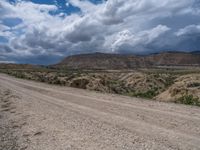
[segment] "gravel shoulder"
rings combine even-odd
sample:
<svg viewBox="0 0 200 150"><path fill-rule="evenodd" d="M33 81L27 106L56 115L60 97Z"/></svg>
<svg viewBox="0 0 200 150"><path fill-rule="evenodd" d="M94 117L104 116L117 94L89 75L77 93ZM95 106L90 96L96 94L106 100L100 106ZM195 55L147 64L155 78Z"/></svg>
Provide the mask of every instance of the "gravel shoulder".
<svg viewBox="0 0 200 150"><path fill-rule="evenodd" d="M26 123L26 120L24 114L22 114L19 108L17 105L19 98L18 96L14 95L14 93L10 90L5 88L0 85L0 149L3 150L22 150L27 148L28 142L28 138L24 137L22 132L21 129Z"/></svg>
<svg viewBox="0 0 200 150"><path fill-rule="evenodd" d="M1 136L0 139L0 150L3 146L13 145L15 149L40 150L61 150L88 149L95 150L103 149L107 150L124 149L130 150L135 149L181 149L185 150L194 149L200 149L200 109L197 107L151 101L123 96L99 93L78 89L66 87L54 86L26 80L18 79L0 73L0 91L1 100L0 129ZM2 107L9 103L6 109ZM7 98L7 102L3 101ZM6 136L6 140L2 139Z"/></svg>

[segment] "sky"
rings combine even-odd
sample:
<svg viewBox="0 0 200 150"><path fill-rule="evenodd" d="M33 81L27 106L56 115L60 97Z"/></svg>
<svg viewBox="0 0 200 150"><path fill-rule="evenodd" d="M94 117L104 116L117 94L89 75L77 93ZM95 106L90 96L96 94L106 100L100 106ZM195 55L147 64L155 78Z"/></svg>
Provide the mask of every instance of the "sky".
<svg viewBox="0 0 200 150"><path fill-rule="evenodd" d="M42 64L44 65L57 63L66 56L77 54L98 52L107 53L134 54L147 54L165 51L185 51L187 52L200 50L200 0L0 0L0 62Z"/></svg>

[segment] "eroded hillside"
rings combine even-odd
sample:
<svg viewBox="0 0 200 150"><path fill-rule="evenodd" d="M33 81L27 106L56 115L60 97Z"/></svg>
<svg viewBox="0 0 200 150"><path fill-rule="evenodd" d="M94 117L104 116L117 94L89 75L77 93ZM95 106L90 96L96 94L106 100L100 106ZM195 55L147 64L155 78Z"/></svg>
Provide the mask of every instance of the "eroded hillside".
<svg viewBox="0 0 200 150"><path fill-rule="evenodd" d="M130 69L151 67L164 66L185 66L189 67L194 66L200 66L200 56L197 52L197 54L181 52L164 52L162 53L146 55L132 55L114 54L96 53L88 54L84 54L69 56L64 59L59 63L55 65L53 65L53 67L58 68L62 68L81 69L105 69L103 70L116 69L118 70L123 69Z"/></svg>
<svg viewBox="0 0 200 150"><path fill-rule="evenodd" d="M187 74L189 75L184 75L179 77L175 79L174 84L171 86L165 91L157 96L156 99L162 101L174 101L180 103L185 103L190 104L195 103L193 104L198 105L200 104L198 101L200 98L200 74Z"/></svg>
<svg viewBox="0 0 200 150"><path fill-rule="evenodd" d="M19 78L23 78L47 83L84 89L97 91L105 93L111 93L143 98L152 99L160 101L171 102L175 102L194 105L199 105L200 93L200 74L198 70L179 70L173 69L169 70L165 69L153 69L125 71L100 71L66 70L64 71L48 69L41 69L26 69L22 70L18 69L1 69L1 72L3 72Z"/></svg>

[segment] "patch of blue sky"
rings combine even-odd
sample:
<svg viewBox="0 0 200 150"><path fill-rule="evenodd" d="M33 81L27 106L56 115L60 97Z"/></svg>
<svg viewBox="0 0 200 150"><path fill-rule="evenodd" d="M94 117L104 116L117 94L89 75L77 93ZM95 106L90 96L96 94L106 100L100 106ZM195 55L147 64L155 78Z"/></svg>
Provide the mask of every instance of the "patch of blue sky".
<svg viewBox="0 0 200 150"><path fill-rule="evenodd" d="M67 5L66 2L64 4L62 0L58 1L60 0L57 0L56 6L59 8L55 11L51 11L50 14L52 15L56 15L62 13L67 14L65 15L69 15L73 13L79 13L81 11L80 8L74 6L69 3Z"/></svg>
<svg viewBox="0 0 200 150"><path fill-rule="evenodd" d="M43 4L52 5L56 5L58 8L59 9L55 11L51 11L50 14L52 15L56 15L60 13L63 13L69 15L73 13L79 13L81 11L80 8L74 6L67 2L69 1L66 0L20 0L22 1L30 1L37 4ZM100 4L106 1L107 0L88 0L94 4ZM14 2L20 1L18 0L8 0L12 3L16 3Z"/></svg>
<svg viewBox="0 0 200 150"><path fill-rule="evenodd" d="M104 1L108 1L106 0L88 0L91 2L95 4L100 4L104 2Z"/></svg>
<svg viewBox="0 0 200 150"><path fill-rule="evenodd" d="M52 15L56 15L60 13L64 13L68 15L72 14L73 13L77 13L81 11L80 8L74 6L69 3L67 2L69 1L63 0L20 0L23 1L28 1L38 4L54 5L56 5L58 8L59 9L55 11L51 11L50 14ZM9 0L10 3L15 3L19 0ZM93 2L97 1L101 1L99 0L92 0Z"/></svg>
<svg viewBox="0 0 200 150"><path fill-rule="evenodd" d="M8 41L8 39L6 37L2 36L0 36L0 43L7 43Z"/></svg>
<svg viewBox="0 0 200 150"><path fill-rule="evenodd" d="M22 21L20 18L5 18L3 19L2 20L2 24L3 24L9 27L13 27L23 22Z"/></svg>

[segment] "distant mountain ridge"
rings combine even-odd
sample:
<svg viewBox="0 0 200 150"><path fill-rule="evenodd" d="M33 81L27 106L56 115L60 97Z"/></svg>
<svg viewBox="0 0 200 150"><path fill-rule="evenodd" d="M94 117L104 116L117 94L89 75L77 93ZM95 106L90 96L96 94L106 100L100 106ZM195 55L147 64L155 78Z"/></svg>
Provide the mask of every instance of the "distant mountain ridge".
<svg viewBox="0 0 200 150"><path fill-rule="evenodd" d="M53 66L56 67L63 67L75 69L131 69L143 67L147 67L166 66L200 66L200 52L193 52L189 53L183 52L162 52L162 53L146 55L145 56L133 55L114 54L98 53L84 54L69 56L64 59L59 63Z"/></svg>

